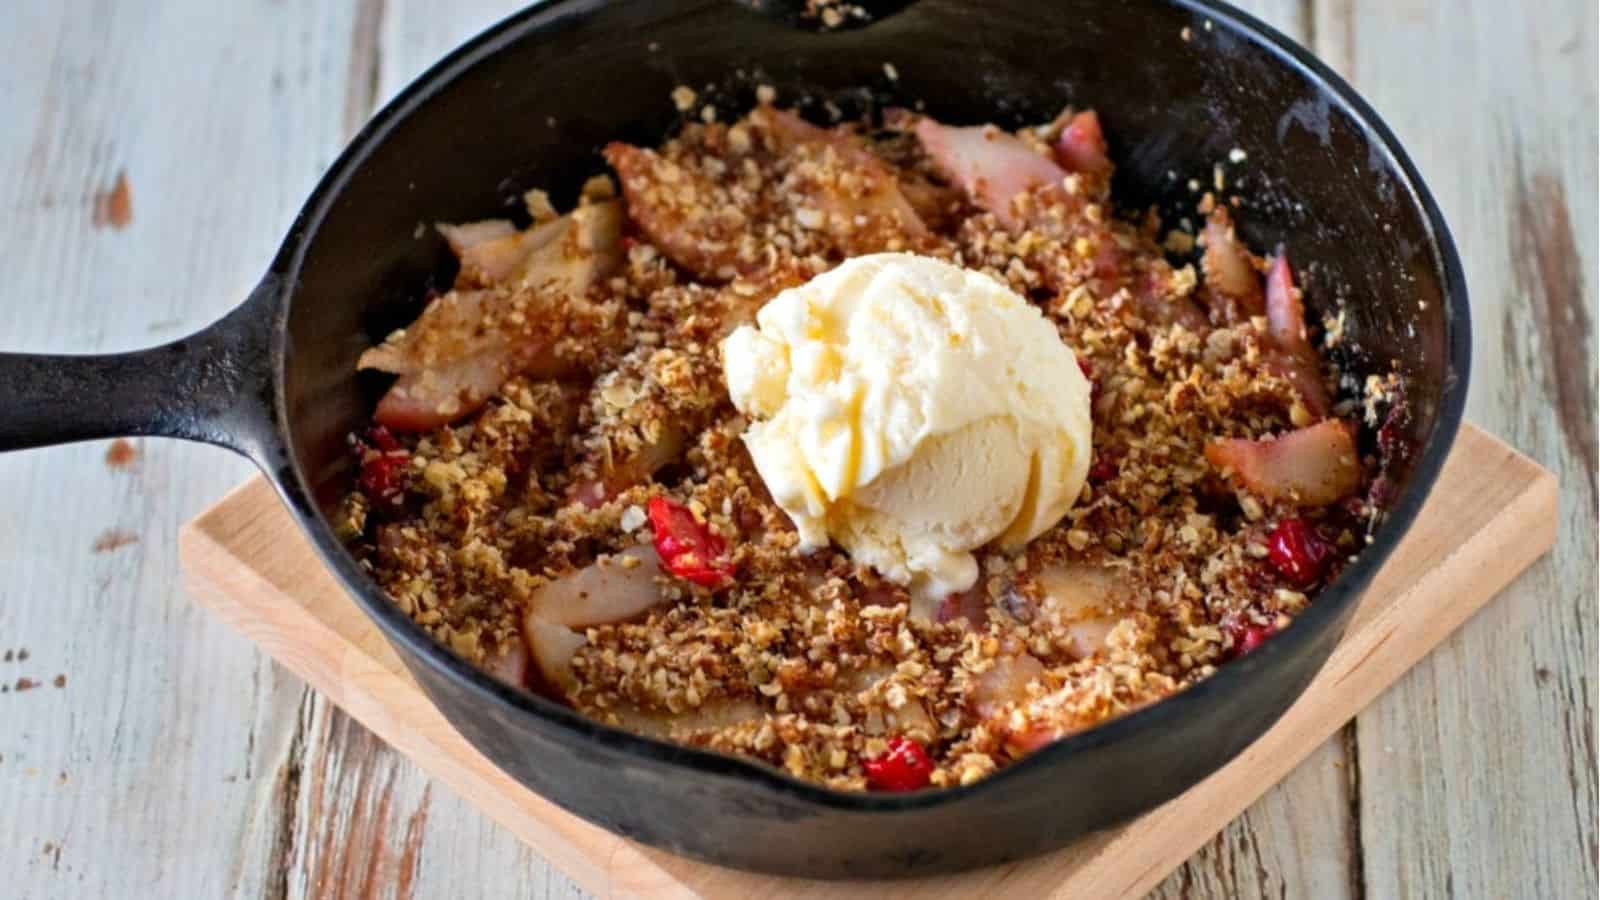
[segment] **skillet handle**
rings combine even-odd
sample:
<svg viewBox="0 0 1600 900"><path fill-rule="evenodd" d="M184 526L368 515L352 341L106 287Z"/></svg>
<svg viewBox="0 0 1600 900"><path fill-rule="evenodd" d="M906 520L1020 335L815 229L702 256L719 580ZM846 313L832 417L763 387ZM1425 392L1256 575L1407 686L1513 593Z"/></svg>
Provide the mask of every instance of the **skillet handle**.
<svg viewBox="0 0 1600 900"><path fill-rule="evenodd" d="M0 452L114 436L166 436L217 444L259 460L275 442L272 337L280 304L276 278L269 276L240 307L198 333L155 348L108 355L51 355L0 353Z"/></svg>

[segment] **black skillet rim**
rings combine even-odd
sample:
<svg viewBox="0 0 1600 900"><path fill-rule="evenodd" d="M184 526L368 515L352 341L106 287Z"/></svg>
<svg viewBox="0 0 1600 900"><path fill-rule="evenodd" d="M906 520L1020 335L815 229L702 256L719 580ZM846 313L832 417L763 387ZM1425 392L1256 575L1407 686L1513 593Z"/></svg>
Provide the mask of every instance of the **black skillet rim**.
<svg viewBox="0 0 1600 900"><path fill-rule="evenodd" d="M586 741L709 776L742 778L800 802L843 812L899 813L953 803L999 789L1003 783L1090 748L1119 743L1162 728L1208 698L1231 691L1242 679L1262 677L1280 660L1333 624L1362 592L1413 523L1452 446L1464 410L1471 356L1471 331L1465 274L1447 224L1416 168L1384 121L1344 80L1306 50L1256 18L1216 0L1152 0L1183 9L1256 44L1311 80L1361 126L1403 177L1402 187L1424 214L1447 301L1447 369L1437 418L1407 485L1369 545L1288 629L1253 653L1220 668L1215 674L1181 693L1052 744L970 786L934 788L903 794L838 791L800 780L759 762L644 737L602 724L542 696L501 683L441 645L399 611L338 540L317 509L306 473L291 453L288 464L273 474L321 558L391 641L399 642L443 677L527 715L539 717ZM582 13L597 0L546 0L505 18L451 52L410 83L363 127L320 181L298 215L271 268L293 285L318 227L349 179L394 125L475 61L499 50L534 19L558 20L566 12ZM291 296L285 292L278 313L273 359L277 433L285 439L291 433L285 394L287 325Z"/></svg>

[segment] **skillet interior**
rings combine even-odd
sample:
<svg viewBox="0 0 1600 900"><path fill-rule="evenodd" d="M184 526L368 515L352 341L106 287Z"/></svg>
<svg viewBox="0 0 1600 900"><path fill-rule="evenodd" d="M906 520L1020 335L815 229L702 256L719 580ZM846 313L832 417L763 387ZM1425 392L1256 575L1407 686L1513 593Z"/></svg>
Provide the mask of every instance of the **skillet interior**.
<svg viewBox="0 0 1600 900"><path fill-rule="evenodd" d="M283 486L325 557L387 633L409 667L458 730L517 779L582 816L646 842L728 865L818 877L917 874L968 867L1041 852L1163 802L1223 764L1275 721L1325 661L1366 582L1419 505L1459 419L1465 374L1465 296L1453 250L1422 188L1369 114L1319 83L1327 76L1238 25L1244 17L1183 2L1063 2L924 0L867 28L824 34L795 30L722 2L564 0L524 13L442 62L379 115L335 166L306 209L281 258L290 289L280 407L294 462ZM1355 371L1385 371L1391 359L1411 382L1420 465L1402 474L1403 500L1376 542L1290 631L1195 690L1053 747L973 788L906 796L835 794L738 761L625 736L487 681L431 642L390 607L338 546L320 513L346 485L344 436L367 417L384 381L353 372L359 351L416 314L424 288L447 283L453 267L444 243L422 224L502 215L527 187L546 187L564 207L585 175L601 169L597 147L614 138L654 144L677 122L668 94L676 84L692 84L730 116L750 106L756 83L773 84L783 102L830 99L847 109L920 100L943 122L1018 124L1046 119L1067 102L1099 109L1119 168L1114 194L1120 202L1192 211L1191 176L1209 184L1213 166L1237 147L1247 151L1244 189L1244 235L1258 249L1285 242L1298 262L1313 315L1342 299Z"/></svg>

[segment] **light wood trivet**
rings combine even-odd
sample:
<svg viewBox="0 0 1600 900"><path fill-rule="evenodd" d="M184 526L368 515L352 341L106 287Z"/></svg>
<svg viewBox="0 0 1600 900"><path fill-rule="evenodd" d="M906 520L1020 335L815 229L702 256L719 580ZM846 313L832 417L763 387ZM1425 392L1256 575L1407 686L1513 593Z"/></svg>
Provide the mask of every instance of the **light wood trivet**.
<svg viewBox="0 0 1600 900"><path fill-rule="evenodd" d="M180 547L188 585L193 596L384 739L599 896L893 898L1018 896L1111 898L1140 896L1200 847L1549 548L1555 537L1557 486L1552 474L1473 426L1466 424L1417 523L1371 584L1343 640L1303 696L1269 732L1228 765L1180 797L1120 828L1096 834L1056 853L1023 862L939 878L875 883L820 882L755 875L698 863L624 840L577 818L521 787L471 747L429 703L375 627L323 567L266 482L258 477L238 488L183 528Z"/></svg>

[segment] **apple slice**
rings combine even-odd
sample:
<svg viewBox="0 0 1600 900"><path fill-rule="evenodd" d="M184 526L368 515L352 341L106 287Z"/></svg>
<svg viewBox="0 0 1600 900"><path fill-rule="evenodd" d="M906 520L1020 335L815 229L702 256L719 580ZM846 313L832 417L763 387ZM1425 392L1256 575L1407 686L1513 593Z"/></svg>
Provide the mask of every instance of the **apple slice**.
<svg viewBox="0 0 1600 900"><path fill-rule="evenodd" d="M806 203L825 214L825 226L842 244L852 245L855 233L864 229L859 223L877 221L914 238L927 235L927 228L903 192L893 170L854 134L842 128L827 129L812 124L792 112L762 105L750 114L750 122L774 136L780 151L803 162L833 155L850 171L850 179L800 177L785 190L790 199ZM796 166L797 174L808 167Z"/></svg>
<svg viewBox="0 0 1600 900"><path fill-rule="evenodd" d="M1067 173L1054 162L1036 152L1019 138L992 125L965 127L944 126L928 117L916 122L915 132L929 156L945 175L959 184L976 204L994 214L1003 225L1013 229L1022 224L1012 209L1013 197L1040 186L1061 184Z"/></svg>
<svg viewBox="0 0 1600 900"><path fill-rule="evenodd" d="M1300 292L1295 286L1287 255L1280 250L1266 277L1265 306L1268 323L1268 340L1276 349L1267 355L1267 367L1291 384L1312 416L1322 419L1327 413L1329 398L1321 375L1319 358L1307 339L1304 308Z"/></svg>
<svg viewBox="0 0 1600 900"><path fill-rule="evenodd" d="M643 482L660 469L677 459L685 449L689 435L681 423L664 422L654 441L643 443L629 452L618 451L613 445L606 444L610 464L602 461L598 452L592 461L585 459L578 468L596 470L595 477L576 480L568 491L569 499L578 502L591 509L599 507L629 488Z"/></svg>
<svg viewBox="0 0 1600 900"><path fill-rule="evenodd" d="M635 546L545 584L534 591L530 599L527 616L531 619L574 629L620 622L635 618L663 601L664 597L655 580L661 572L655 550L647 546Z"/></svg>
<svg viewBox="0 0 1600 900"><path fill-rule="evenodd" d="M361 355L357 366L400 375L377 406L374 419L397 431L420 432L452 422L480 408L508 378L522 373L538 379L571 375L577 365L555 352L562 337L582 336L605 344L622 336L615 315L585 299L590 286L612 273L621 263L621 204L613 198L584 203L564 217L508 235L494 220L441 230L463 260L457 288L432 301L414 323Z"/></svg>
<svg viewBox="0 0 1600 900"><path fill-rule="evenodd" d="M1071 643L1067 651L1078 659L1089 657L1103 648L1110 633L1119 623L1135 594L1123 578L1114 571L1105 567L1081 562L1072 562L1043 568L1034 579L1043 596L1039 604L1038 618L1065 630Z"/></svg>
<svg viewBox="0 0 1600 900"><path fill-rule="evenodd" d="M1209 216L1203 234L1205 246L1201 261L1206 287L1212 296L1222 302L1221 317L1227 323L1236 324L1265 313L1265 301L1260 277L1245 246L1237 238L1227 207L1218 205Z"/></svg>
<svg viewBox="0 0 1600 900"><path fill-rule="evenodd" d="M898 708L891 708L885 702L882 733L897 734L914 734L925 740L934 740L938 735L938 727L919 698L908 692L904 704ZM842 676L839 686L841 690L852 691L858 694L869 694L881 691L883 682L893 675L894 669L888 666L874 666Z"/></svg>
<svg viewBox="0 0 1600 900"><path fill-rule="evenodd" d="M507 684L524 689L528 686L530 656L526 644L522 641L510 641L503 644L495 655L485 660L484 669L490 675Z"/></svg>
<svg viewBox="0 0 1600 900"><path fill-rule="evenodd" d="M566 698L576 690L576 679L573 672L572 661L577 652L587 642L584 635L569 628L529 616L524 619L523 636L533 663L545 684Z"/></svg>
<svg viewBox="0 0 1600 900"><path fill-rule="evenodd" d="M1045 669L1041 662L1030 654L1024 652L1016 655L996 657L993 666L975 678L967 695L967 700L973 711L980 717L989 718L1003 711L1007 706L1026 702L1029 698L1026 685L1043 676Z"/></svg>
<svg viewBox="0 0 1600 900"><path fill-rule="evenodd" d="M1356 491L1360 487L1361 470L1352 427L1344 421L1331 419L1274 438L1214 440L1206 446L1205 455L1211 464L1236 478L1251 492L1267 500L1291 502L1301 506L1324 506L1334 503Z"/></svg>
<svg viewBox="0 0 1600 900"><path fill-rule="evenodd" d="M745 697L735 698L722 697L710 700L697 707L691 707L677 713L663 710L652 710L630 705L622 705L605 710L617 716L619 726L634 733L656 738L679 740L694 734L720 730L763 718L768 712L754 699Z"/></svg>

